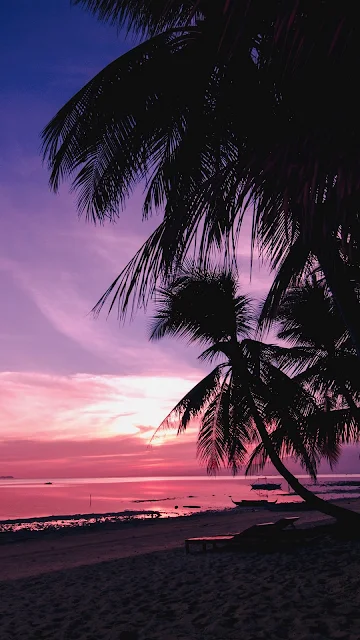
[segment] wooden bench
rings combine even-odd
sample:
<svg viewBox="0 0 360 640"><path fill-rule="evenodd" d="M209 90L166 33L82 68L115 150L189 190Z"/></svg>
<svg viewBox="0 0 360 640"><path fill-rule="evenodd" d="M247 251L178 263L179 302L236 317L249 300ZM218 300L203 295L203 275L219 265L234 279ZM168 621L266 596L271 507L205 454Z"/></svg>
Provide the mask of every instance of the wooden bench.
<svg viewBox="0 0 360 640"><path fill-rule="evenodd" d="M233 534L222 535L191 538L185 540L185 551L187 555L190 551L190 545L201 545L203 551L206 552L208 543L212 546L213 550L217 548L218 543L229 543L240 544L243 542L253 540L255 543L258 539L271 538L273 537L279 532L290 526L294 528L294 523L300 518L297 516L295 517L288 517L282 518L276 522L269 522L256 524L239 533Z"/></svg>
<svg viewBox="0 0 360 640"><path fill-rule="evenodd" d="M229 542L234 539L234 535L220 535L218 536L213 536L194 538L190 538L185 540L185 550L187 555L189 552L189 548L190 544L197 545L201 545L204 552L207 548L207 544L211 545L213 549L216 549L218 543L225 542Z"/></svg>
<svg viewBox="0 0 360 640"><path fill-rule="evenodd" d="M278 529L282 530L289 526L290 526L295 529L295 523L298 519L299 521L299 516L295 516L291 517L286 517L282 518L277 521L276 521L275 525Z"/></svg>
<svg viewBox="0 0 360 640"><path fill-rule="evenodd" d="M272 532L275 528L275 523L263 523L254 525L240 533L223 535L194 538L185 539L185 550L188 555L190 544L201 545L203 551L207 551L207 544L211 544L213 549L216 549L218 543L228 543L232 542L236 543L249 538L262 536L268 534L271 528Z"/></svg>

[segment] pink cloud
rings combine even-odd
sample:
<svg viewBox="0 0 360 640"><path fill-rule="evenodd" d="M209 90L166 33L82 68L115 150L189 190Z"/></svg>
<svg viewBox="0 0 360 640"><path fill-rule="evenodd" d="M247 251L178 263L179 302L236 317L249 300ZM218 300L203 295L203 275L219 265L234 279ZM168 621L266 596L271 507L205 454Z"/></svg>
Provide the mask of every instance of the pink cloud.
<svg viewBox="0 0 360 640"><path fill-rule="evenodd" d="M66 377L38 374L4 372L0 374L0 401L2 408L0 416L0 431L2 436L0 444L1 475L7 474L33 477L39 475L39 466L61 476L102 475L140 475L147 470L157 472L174 469L185 471L189 466L196 468L194 452L194 429L190 428L183 444L187 452L192 451L191 457L182 455L181 448L171 446L175 439L175 432L168 432L149 449L148 445L154 430L181 397L195 383L195 375L189 378L144 376L100 376L81 374Z"/></svg>
<svg viewBox="0 0 360 640"><path fill-rule="evenodd" d="M20 478L55 477L136 476L165 476L201 474L203 470L196 461L196 444L193 436L186 434L156 449L149 448L146 441L139 438L122 436L84 440L10 440L0 443L0 475L10 474Z"/></svg>
<svg viewBox="0 0 360 640"><path fill-rule="evenodd" d="M0 321L0 343L6 368L0 375L0 432L3 444L0 454L2 473L37 476L40 472L62 475L145 474L201 472L195 458L195 434L191 430L184 440L171 447L173 435L166 436L164 447L156 446L149 452L146 447L154 429L181 397L204 373L205 367L196 360L199 350L171 340L150 344L147 338L147 318L141 312L131 324L119 325L115 314L108 319L104 313L96 322L89 315L90 309L112 280L131 257L158 220L142 225L138 194L131 202L117 224L98 228L77 220L72 199L63 193L56 197L49 193L44 180L33 166L29 176L22 170L26 163L23 158L21 169L22 191L10 183L2 188L9 215L1 238L0 279L7 306ZM88 441L94 442L92 455L85 454ZM110 443L110 450L101 454L102 447ZM32 453L24 461L25 448Z"/></svg>
<svg viewBox="0 0 360 640"><path fill-rule="evenodd" d="M194 375L184 378L173 376L162 377L150 376L102 376L87 374L81 374L65 377L42 374L31 374L4 372L0 374L0 397L3 410L0 416L0 426L3 439L22 437L48 437L50 433L53 439L73 437L89 438L94 436L103 437L120 434L137 433L139 424L148 424L150 430L156 427L176 403L191 387L198 378Z"/></svg>

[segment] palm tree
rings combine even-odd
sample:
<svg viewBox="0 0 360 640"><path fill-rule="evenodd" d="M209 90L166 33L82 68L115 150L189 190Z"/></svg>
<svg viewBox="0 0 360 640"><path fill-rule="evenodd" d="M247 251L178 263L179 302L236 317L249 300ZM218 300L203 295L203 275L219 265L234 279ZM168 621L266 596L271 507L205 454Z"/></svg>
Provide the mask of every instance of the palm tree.
<svg viewBox="0 0 360 640"><path fill-rule="evenodd" d="M114 218L139 181L147 184L143 215L148 216L156 208L164 209L164 220L110 287L101 302L111 295L118 300L120 313L124 313L132 298L136 304L145 304L157 284L192 249L197 235L198 256L205 264L214 247L233 254L243 216L250 204L254 212L254 235L276 268L285 253L297 245L297 274L311 253L317 256L360 356L360 312L352 281L342 266L337 239L338 235L358 243L360 129L358 125L359 97L355 83L347 80L357 75L359 64L358 44L360 27L353 2L337 3L330 7L322 0L289 2L285 0L261 4L246 0L76 0L101 18L131 29L146 40L108 66L84 87L59 112L44 130L44 153L51 171L51 186L56 190L61 179L74 175L73 188L79 191L79 209L95 219Z"/></svg>
<svg viewBox="0 0 360 640"><path fill-rule="evenodd" d="M245 461L250 446L256 445L249 464L264 464L267 457L297 494L315 508L336 518L353 518L358 521L359 515L322 500L301 484L282 462L282 455L291 455L300 460L312 477L316 477L317 462L325 455L333 464L339 455L339 443L346 441L358 441L360 434L358 422L348 406L324 412L306 389L277 366L276 362L286 358L286 350L248 338L254 328L254 316L249 298L239 294L234 273L229 270L210 269L205 271L191 263L174 276L169 286L159 291L155 316L152 323L150 336L152 340L168 336L176 336L201 345L204 349L199 358L210 362L219 357L223 360L180 401L159 427L177 426L179 433L184 432L192 418L201 417L198 441L198 457L207 463L209 473L216 473L223 463L227 463L235 473Z"/></svg>
<svg viewBox="0 0 360 640"><path fill-rule="evenodd" d="M267 17L267 23L262 25L262 32L259 28L259 37L266 27L276 26L274 35L279 39L291 34L297 42L302 38L309 38L310 34L304 29L304 24L311 19L318 29L329 31L328 23L333 27L328 36L332 35L332 50L336 45L338 41L347 34L348 25L345 19L340 23L335 23L340 14L338 8L330 8L335 12L329 15L329 8L322 7L320 2L313 2L310 17L307 5L295 4L284 1L265 8L261 8L263 13L259 15L259 6L255 7L252 1L243 2L238 0L214 0L210 3L220 8L224 19L221 43L224 49L228 44L230 49L235 48L245 20L249 22L257 19L260 25ZM101 20L108 21L122 29L125 25L139 34L153 35L168 28L189 23L195 16L206 13L209 4L208 0L72 0L73 5L82 5L93 13ZM289 57L286 63L293 62L297 52L290 49L284 51ZM346 18L350 8L346 6L342 9L342 15ZM300 15L302 20L297 19Z"/></svg>
<svg viewBox="0 0 360 640"><path fill-rule="evenodd" d="M297 287L290 288L284 296L275 316L277 328L277 337L292 346L287 350L283 362L285 369L290 367L295 379L305 385L313 394L320 393L325 399L331 396L337 404L345 403L355 414L359 413L360 387L359 383L360 375L359 361L343 320L340 315L324 279L315 272Z"/></svg>
<svg viewBox="0 0 360 640"><path fill-rule="evenodd" d="M326 226L326 207L319 216L319 224L316 228L312 227L312 236L308 236L299 230L288 244L278 242L274 250L273 234L278 237L282 235L278 228L278 221L274 220L262 222L258 231L262 246L262 251L270 257L272 265L276 272L274 280L261 313L260 322L264 327L269 326L277 315L278 309L289 287L293 288L301 284L303 277L311 273L315 262L325 278L339 313L342 317L359 358L360 352L358 339L359 315L359 285L360 281L359 264L359 240L357 228L352 234L348 233L348 229L337 220L330 235L324 236L323 230Z"/></svg>

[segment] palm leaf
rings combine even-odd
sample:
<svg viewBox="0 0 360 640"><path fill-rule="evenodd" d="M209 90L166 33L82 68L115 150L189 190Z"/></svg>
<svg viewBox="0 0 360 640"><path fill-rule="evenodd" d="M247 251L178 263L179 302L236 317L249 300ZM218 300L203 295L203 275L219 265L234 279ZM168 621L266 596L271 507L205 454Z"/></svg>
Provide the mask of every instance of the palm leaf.
<svg viewBox="0 0 360 640"><path fill-rule="evenodd" d="M276 355L273 361L278 365L281 370L293 377L296 376L301 375L301 373L310 369L318 363L319 359L323 358L326 354L318 348L306 346L297 346L295 347L283 347ZM297 379L299 383L301 379Z"/></svg>
<svg viewBox="0 0 360 640"><path fill-rule="evenodd" d="M282 460L290 458L299 463L315 481L317 474L317 466L320 461L321 457L327 457L333 463L338 459L339 451L339 447L325 448L307 450L304 458L304 453L305 449L302 445L300 451L285 429L281 426L274 429L269 435L273 447L276 453ZM260 442L253 450L249 456L245 471L245 475L249 475L258 473L263 470L266 464L270 462L269 453L263 442ZM311 463L309 467L307 460L311 459Z"/></svg>
<svg viewBox="0 0 360 640"><path fill-rule="evenodd" d="M229 340L236 340L237 335L248 335L251 329L252 320L250 302L246 296L238 295L235 273L230 270L215 268L204 270L192 262L182 267L166 287L159 290L157 296L156 312L150 328L150 339L160 339L166 335L184 338L191 342L195 341L201 344L224 345Z"/></svg>
<svg viewBox="0 0 360 640"><path fill-rule="evenodd" d="M283 298L276 315L276 321L279 326L278 337L282 340L288 341L292 344L309 346L331 352L347 338L343 320L335 307L333 299L328 288L324 282L319 282L315 277L303 282L300 287L289 289Z"/></svg>
<svg viewBox="0 0 360 640"><path fill-rule="evenodd" d="M269 458L267 450L266 450L263 442L261 441L251 452L248 458L245 470L245 476L257 474L263 470L267 462L269 462Z"/></svg>
<svg viewBox="0 0 360 640"><path fill-rule="evenodd" d="M248 400L248 390L245 379L244 381L233 369L232 375L230 414L230 426L229 437L227 445L228 455L228 462L233 474L237 473L240 466L244 465L248 449L252 446L254 442L258 442L259 436L254 424L254 418Z"/></svg>
<svg viewBox="0 0 360 640"><path fill-rule="evenodd" d="M301 237L298 237L290 246L284 256L282 262L278 265L273 265L278 267L275 277L263 305L259 318L259 327L260 331L268 330L277 318L279 308L286 293L291 285L298 285L301 278L309 263L311 264L311 258L309 250ZM267 247L267 252L271 254L271 248Z"/></svg>
<svg viewBox="0 0 360 640"><path fill-rule="evenodd" d="M151 443L161 430L177 428L178 435L185 431L190 421L198 416L217 391L219 387L221 372L224 365L218 365L204 378L189 391L177 404L159 426L154 433L150 441Z"/></svg>
<svg viewBox="0 0 360 640"><path fill-rule="evenodd" d="M329 450L333 445L339 447L344 444L357 444L360 440L360 422L359 417L355 417L351 409L347 408L343 409L337 409L330 411L323 411L316 416L314 415L309 417L307 428L312 439L317 442L318 449L324 453Z"/></svg>
<svg viewBox="0 0 360 640"><path fill-rule="evenodd" d="M226 375L216 396L208 406L203 414L199 431L197 445L197 456L201 462L205 462L207 466L207 473L215 475L219 470L221 465L226 458L226 439L224 429L228 426L229 412L229 399L230 391Z"/></svg>
<svg viewBox="0 0 360 640"><path fill-rule="evenodd" d="M246 458L247 448L250 442L249 433L248 415L246 411L242 413L241 420L234 421L233 384L231 371L226 375L216 396L209 405L203 415L198 437L197 456L201 462L205 463L209 474L216 475L220 469L221 465L228 465L235 475ZM237 411L236 416L240 416Z"/></svg>
<svg viewBox="0 0 360 640"><path fill-rule="evenodd" d="M248 340L243 342L242 348L247 356L249 371L253 373L250 383L253 395L262 398L264 415L269 426L276 427L277 432L283 434L283 446L291 445L292 450L296 453L312 477L316 478L316 457L312 454L313 446L307 444L306 424L308 416L318 412L319 408L311 395L297 383L272 363L274 349L257 341Z"/></svg>
<svg viewBox="0 0 360 640"><path fill-rule="evenodd" d="M183 74L187 68L187 50L197 39L196 30L189 28L184 33L170 32L157 36L141 44L114 61L98 74L65 105L45 128L42 134L43 142L43 153L50 170L50 185L56 191L59 187L60 181L76 173L71 187L79 192L78 205L80 212L86 211L95 220L106 216L115 217L134 187L150 170L157 156L166 145L169 135L175 139L183 127L181 110L170 106L169 101L178 100L186 77L180 77L179 63ZM167 93L163 93L166 79Z"/></svg>
<svg viewBox="0 0 360 640"><path fill-rule="evenodd" d="M72 4L77 5L81 5L97 16L99 20L105 21L115 25L120 29L125 27L129 31L134 31L142 35L154 35L166 29L173 28L180 25L187 25L198 15L196 12L196 3L190 1L178 0L170 2L167 0L72 0Z"/></svg>
<svg viewBox="0 0 360 640"><path fill-rule="evenodd" d="M276 266L301 234L305 261L310 253L319 256L320 241L336 240L339 232L348 245L355 247L359 237L358 212L359 204L360 130L356 124L359 104L356 85L347 79L357 75L359 30L355 3L327 5L321 0L308 1L259 3L249 0L158 0L74 0L104 19L154 37L108 67L65 106L44 132L45 155L49 161L52 186L57 189L60 179L75 175L72 186L79 191L79 209L96 219L113 218L137 184L146 182L145 214L157 207L164 208L165 229L159 249L168 271L188 254L196 240L204 265L214 248L233 258L244 213L251 204L253 211L253 240ZM285 287L304 267L298 255L294 266L277 280L267 304L275 309ZM138 279L156 276L150 271L135 271L129 285L136 291ZM308 86L312 86L312 100L308 99Z"/></svg>
<svg viewBox="0 0 360 640"><path fill-rule="evenodd" d="M352 405L359 393L359 361L356 354L339 349L331 356L325 355L317 360L314 364L295 376L294 379L315 395L322 396L329 392L338 396L343 396L347 402L350 396L354 400L349 402Z"/></svg>
<svg viewBox="0 0 360 640"><path fill-rule="evenodd" d="M109 309L109 313L117 304L118 316L124 318L131 308L131 316L137 306L146 308L150 297L154 294L157 281L166 279L167 274L166 267L163 262L161 252L161 245L165 232L164 225L162 222L150 236L109 287L92 310L96 317L110 299Z"/></svg>
<svg viewBox="0 0 360 640"><path fill-rule="evenodd" d="M346 444L357 444L360 439L360 424L354 417L349 409L339 409L326 412L324 411L308 416L306 424L307 438L305 444L314 461L315 465L324 457L332 467L337 463L341 452L341 445ZM303 453L297 449L285 429L281 425L269 434L275 449L280 457L292 457L309 471L304 461ZM246 474L259 472L270 459L262 441L254 449L249 457Z"/></svg>

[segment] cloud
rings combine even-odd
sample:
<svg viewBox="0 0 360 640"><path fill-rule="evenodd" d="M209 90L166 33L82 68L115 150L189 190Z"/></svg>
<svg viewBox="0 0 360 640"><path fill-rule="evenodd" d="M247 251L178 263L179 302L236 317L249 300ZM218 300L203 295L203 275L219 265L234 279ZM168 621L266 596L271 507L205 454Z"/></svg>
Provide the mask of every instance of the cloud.
<svg viewBox="0 0 360 640"><path fill-rule="evenodd" d="M66 377L38 374L2 372L0 376L0 397L2 409L0 417L0 429L3 440L24 438L37 439L50 437L55 440L72 438L85 440L89 438L131 435L148 439L153 431L176 403L194 384L196 378L141 376L97 376L89 374L80 374Z"/></svg>
<svg viewBox="0 0 360 640"><path fill-rule="evenodd" d="M196 440L188 434L184 434L156 449L148 447L146 442L138 438L126 436L116 436L105 438L96 438L84 440L45 440L41 439L27 440L19 440L13 439L0 442L0 475L13 475L18 478L60 477L81 477L152 476L194 475L204 473L196 458Z"/></svg>
<svg viewBox="0 0 360 640"><path fill-rule="evenodd" d="M39 157L39 132L61 104L95 72L130 45L85 13L63 9L41 12L47 28L38 24L39 38L25 69L23 47L28 48L28 22L24 13L9 60L16 66L17 82L13 82L13 71L9 73L0 112L3 132L1 189L2 231L0 238L0 284L4 303L0 324L0 344L3 366L0 376L0 431L2 440L0 462L11 473L26 473L21 466L26 462L29 473L37 475L41 465L62 475L91 475L141 473L172 472L199 469L195 459L195 430L190 429L184 440L175 440L172 433L156 442L151 451L146 448L154 429L183 394L202 376L207 367L195 360L200 350L168 339L150 345L147 335L147 318L140 312L132 323L120 326L114 313L106 320L106 310L96 321L88 314L93 306L159 222L159 216L143 223L141 213L143 196L140 186L114 225L95 226L77 218L75 198L67 193L67 184L56 197L48 189L48 174ZM240 275L245 291L265 292L267 285L267 275L255 273L249 287L249 240L248 236L239 246ZM55 48L50 28L54 23L63 25L67 38L61 36Z"/></svg>
<svg viewBox="0 0 360 640"><path fill-rule="evenodd" d="M105 309L97 321L89 312L116 274L114 267L116 254L120 260L119 270L124 266L143 239L134 231L128 230L123 234L122 227L110 226L102 228L75 222L69 214L69 199L61 197L56 202L59 209L47 218L32 210L34 204L30 205L28 212L31 219L31 224L23 217L20 203L15 204L8 194L12 223L9 238L13 234L15 224L19 229L15 241L10 245L5 235L2 240L0 267L5 275L3 291L11 307L13 299L18 298L14 310L26 307L27 317L22 316L21 333L29 334L29 326L32 330L32 345L38 344L38 350L43 356L44 320L58 336L52 336L53 362L62 357L64 346L60 336L66 337L98 360L90 364L94 372L125 374L148 373L164 374L172 370L175 362L178 370L191 370L197 354L183 349L174 342L164 348L159 344L149 344L147 334L147 320L141 312L133 322L120 326L115 312L108 320ZM89 370L89 359L74 349L74 355L68 359L68 372ZM16 354L12 349L7 360L16 360L11 368L18 369ZM36 306L37 314L29 308L28 299ZM35 188L34 201L38 201L38 190ZM21 324L19 317L15 324Z"/></svg>

